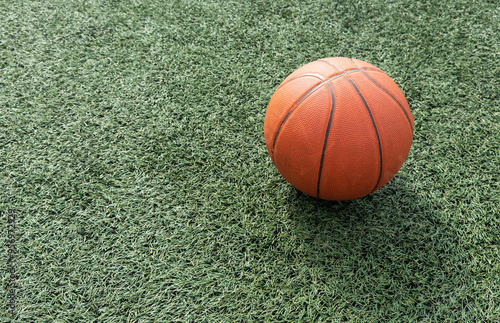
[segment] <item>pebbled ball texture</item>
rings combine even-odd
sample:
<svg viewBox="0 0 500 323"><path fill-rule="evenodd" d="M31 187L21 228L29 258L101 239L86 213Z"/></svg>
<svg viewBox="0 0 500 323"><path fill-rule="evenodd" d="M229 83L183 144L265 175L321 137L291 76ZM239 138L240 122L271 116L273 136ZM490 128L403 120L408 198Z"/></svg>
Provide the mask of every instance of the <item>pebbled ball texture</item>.
<svg viewBox="0 0 500 323"><path fill-rule="evenodd" d="M406 159L410 149L413 135L413 118L405 97L394 81L382 71L371 64L355 59L336 57L317 60L301 67L288 76L278 87L269 102L264 124L264 132L267 149L274 164L285 179L299 190L311 196L327 200L350 200L365 196L379 189L389 182L398 171Z"/></svg>

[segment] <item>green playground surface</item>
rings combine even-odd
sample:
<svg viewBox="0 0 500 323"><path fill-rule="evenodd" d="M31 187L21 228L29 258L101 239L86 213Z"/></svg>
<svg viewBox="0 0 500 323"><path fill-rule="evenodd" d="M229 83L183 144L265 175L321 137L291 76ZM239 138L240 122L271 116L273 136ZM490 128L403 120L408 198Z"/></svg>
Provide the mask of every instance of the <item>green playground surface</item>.
<svg viewBox="0 0 500 323"><path fill-rule="evenodd" d="M0 0L0 322L500 322L500 56L500 8L497 1L478 0L430 1L398 0L385 1L267 0L245 1L73 0ZM300 66L317 59L337 56L356 58L373 64L393 78L406 96L416 122L410 155L399 172L384 188L362 199L340 202L321 201L298 192L282 178L267 154L262 127L269 99L282 80Z"/></svg>

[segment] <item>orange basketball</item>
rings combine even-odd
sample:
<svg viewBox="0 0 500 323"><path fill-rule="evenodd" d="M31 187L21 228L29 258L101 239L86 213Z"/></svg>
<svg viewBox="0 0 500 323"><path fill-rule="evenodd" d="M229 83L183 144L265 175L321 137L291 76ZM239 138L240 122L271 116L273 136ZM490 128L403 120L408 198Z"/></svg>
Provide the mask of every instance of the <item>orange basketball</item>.
<svg viewBox="0 0 500 323"><path fill-rule="evenodd" d="M413 135L413 117L405 97L394 81L385 73L371 64L355 59L336 57L317 60L301 67L287 77L278 87L272 97L268 106L264 124L264 135L269 154L274 164L285 179L299 190L308 195L327 200L348 200L362 197L376 191L389 182L398 171L406 159L410 149Z"/></svg>

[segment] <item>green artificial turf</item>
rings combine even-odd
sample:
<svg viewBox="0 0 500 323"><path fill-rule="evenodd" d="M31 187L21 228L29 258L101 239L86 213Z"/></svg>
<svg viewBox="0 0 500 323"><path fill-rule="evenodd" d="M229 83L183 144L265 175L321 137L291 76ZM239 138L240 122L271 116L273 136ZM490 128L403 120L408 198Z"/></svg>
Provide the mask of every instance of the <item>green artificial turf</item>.
<svg viewBox="0 0 500 323"><path fill-rule="evenodd" d="M40 1L0 0L0 320L15 322L347 322L500 322L500 205L499 201L500 119L499 5L496 1L479 0L429 1L399 0L292 1L278 0L236 1L97 1ZM281 177L268 156L263 137L263 123L267 104L275 88L289 73L312 60L334 56L352 57L370 62L390 75L405 93L415 119L414 141L407 161L390 184L368 197L348 202L325 202L300 194Z"/></svg>

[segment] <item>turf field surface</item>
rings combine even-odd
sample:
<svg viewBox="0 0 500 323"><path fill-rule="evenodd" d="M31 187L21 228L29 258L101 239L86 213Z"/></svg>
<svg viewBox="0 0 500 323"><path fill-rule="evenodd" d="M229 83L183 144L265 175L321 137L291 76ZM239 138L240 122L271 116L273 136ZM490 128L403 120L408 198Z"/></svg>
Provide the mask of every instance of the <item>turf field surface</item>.
<svg viewBox="0 0 500 323"><path fill-rule="evenodd" d="M478 0L462 1L193 1L0 1L0 267L0 317L3 321L84 322L347 322L494 322L500 320L499 121L500 117L499 6L495 1ZM365 198L348 202L323 202L298 193L278 173L266 152L262 130L267 103L278 84L296 68L316 59L334 56L354 57L379 67L396 81L406 96L415 119L414 142L406 163L388 186Z"/></svg>

